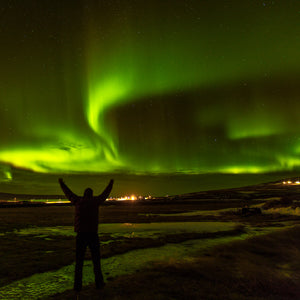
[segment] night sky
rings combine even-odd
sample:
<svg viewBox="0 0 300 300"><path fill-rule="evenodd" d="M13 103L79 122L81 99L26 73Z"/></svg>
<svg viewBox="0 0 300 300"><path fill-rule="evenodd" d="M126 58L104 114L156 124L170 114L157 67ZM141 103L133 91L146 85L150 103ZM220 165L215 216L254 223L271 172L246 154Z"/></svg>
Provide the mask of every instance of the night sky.
<svg viewBox="0 0 300 300"><path fill-rule="evenodd" d="M132 193L164 195L258 182L267 178L279 178L284 174L300 174L300 2L296 0L265 1L251 0L215 1L211 0L61 1L52 0L20 1L3 0L0 9L0 136L0 191L32 193L58 193L57 177L63 177L77 192L88 183L100 191L111 177L116 178L115 194Z"/></svg>

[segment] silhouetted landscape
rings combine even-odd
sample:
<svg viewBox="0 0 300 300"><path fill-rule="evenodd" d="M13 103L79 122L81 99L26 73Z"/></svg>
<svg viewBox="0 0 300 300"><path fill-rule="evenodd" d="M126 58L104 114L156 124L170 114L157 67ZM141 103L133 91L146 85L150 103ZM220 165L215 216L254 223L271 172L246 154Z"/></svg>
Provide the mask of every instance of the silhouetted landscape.
<svg viewBox="0 0 300 300"><path fill-rule="evenodd" d="M299 283L300 277L300 185L297 178L290 178L279 181L240 188L218 190L163 197L149 200L123 201L107 201L100 208L99 232L101 243L102 266L106 284L105 288L100 292L94 289L92 267L88 251L83 276L84 287L81 295L82 299L153 299L297 299L300 295ZM14 299L18 297L34 299L73 299L72 285L75 254L73 224L73 207L52 205L36 207L17 204L13 207L1 207L0 212L1 265L0 276L0 299ZM34 195L28 195L28 199L32 199Z"/></svg>

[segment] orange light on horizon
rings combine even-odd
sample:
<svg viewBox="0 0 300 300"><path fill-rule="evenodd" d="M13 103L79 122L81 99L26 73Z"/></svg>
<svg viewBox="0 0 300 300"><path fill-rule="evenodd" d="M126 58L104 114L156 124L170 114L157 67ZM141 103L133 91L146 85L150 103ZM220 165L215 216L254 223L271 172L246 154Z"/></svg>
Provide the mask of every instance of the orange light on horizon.
<svg viewBox="0 0 300 300"><path fill-rule="evenodd" d="M133 201L147 199L152 199L152 196L146 197L139 195L141 196L137 196L133 194L130 196L125 196L115 197L111 197L106 200L111 201Z"/></svg>
<svg viewBox="0 0 300 300"><path fill-rule="evenodd" d="M282 184L287 185L285 184L294 185L299 185L300 183L300 181L298 180L294 182L289 180L290 181L283 181Z"/></svg>

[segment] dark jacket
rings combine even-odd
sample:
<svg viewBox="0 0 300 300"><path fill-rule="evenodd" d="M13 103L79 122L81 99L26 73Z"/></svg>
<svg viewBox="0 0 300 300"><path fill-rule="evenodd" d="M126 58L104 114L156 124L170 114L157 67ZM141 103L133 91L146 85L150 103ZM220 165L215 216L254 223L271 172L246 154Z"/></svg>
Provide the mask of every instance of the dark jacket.
<svg viewBox="0 0 300 300"><path fill-rule="evenodd" d="M65 184L61 178L59 182L63 191L68 199L75 205L75 214L74 231L78 233L81 232L98 232L98 217L99 211L98 206L105 201L108 197L112 189L113 185L113 181L112 179L101 195L97 196L93 196L93 191L90 189L86 189L84 194L82 197L78 196L71 191Z"/></svg>

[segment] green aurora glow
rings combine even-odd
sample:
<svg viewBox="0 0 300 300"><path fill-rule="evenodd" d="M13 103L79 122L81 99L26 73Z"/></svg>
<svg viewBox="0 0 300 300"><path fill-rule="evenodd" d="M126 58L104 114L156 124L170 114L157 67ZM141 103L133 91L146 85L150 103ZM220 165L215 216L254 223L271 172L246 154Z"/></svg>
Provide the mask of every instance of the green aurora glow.
<svg viewBox="0 0 300 300"><path fill-rule="evenodd" d="M293 1L185 1L79 1L71 7L66 3L25 1L18 4L7 4L2 7L1 85L0 92L1 142L0 146L1 176L3 181L13 181L9 166L45 173L97 172L144 174L170 173L200 174L213 172L220 173L258 173L300 170L300 100L300 55L299 1Z"/></svg>

